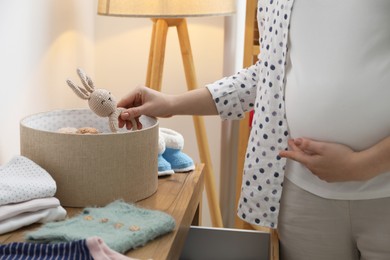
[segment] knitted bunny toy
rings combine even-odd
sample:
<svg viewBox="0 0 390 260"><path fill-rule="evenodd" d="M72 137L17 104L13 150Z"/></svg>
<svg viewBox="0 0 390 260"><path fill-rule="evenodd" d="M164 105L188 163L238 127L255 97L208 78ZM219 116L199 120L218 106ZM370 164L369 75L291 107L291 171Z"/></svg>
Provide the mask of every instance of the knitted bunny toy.
<svg viewBox="0 0 390 260"><path fill-rule="evenodd" d="M95 89L94 85L90 77L85 74L79 67L77 73L84 87L84 89L78 86L70 80L68 78L67 83L76 94L78 96L83 99L88 100L89 107L94 113L101 117L109 117L109 126L112 132L118 132L119 129L118 124L118 118L124 109L125 108L117 108L117 104L115 100L113 95L108 90L104 89ZM132 121L133 126L132 130L137 130L137 125L134 119Z"/></svg>

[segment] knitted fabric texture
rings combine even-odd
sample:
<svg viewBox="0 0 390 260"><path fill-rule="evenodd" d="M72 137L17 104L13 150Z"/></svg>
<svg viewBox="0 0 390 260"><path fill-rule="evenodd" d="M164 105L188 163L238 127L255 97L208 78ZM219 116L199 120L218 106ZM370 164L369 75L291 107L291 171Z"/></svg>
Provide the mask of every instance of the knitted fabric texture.
<svg viewBox="0 0 390 260"><path fill-rule="evenodd" d="M175 220L169 215L160 211L144 209L126 203L122 201L115 201L102 208L87 207L79 215L61 222L47 223L37 230L26 234L27 241L46 243L52 243L65 242L83 239L93 236L97 236L103 239L109 247L118 252L123 253L127 251L144 245L149 241L157 237L172 231L175 227Z"/></svg>

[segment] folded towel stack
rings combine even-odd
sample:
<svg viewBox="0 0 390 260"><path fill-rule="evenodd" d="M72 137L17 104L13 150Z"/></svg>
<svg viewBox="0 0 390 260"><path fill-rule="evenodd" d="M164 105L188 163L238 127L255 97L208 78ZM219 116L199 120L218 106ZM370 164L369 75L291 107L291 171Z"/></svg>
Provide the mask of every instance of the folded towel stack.
<svg viewBox="0 0 390 260"><path fill-rule="evenodd" d="M43 223L65 219L66 215L66 211L60 204L59 200L54 197L56 190L56 184L50 174L38 165L26 157L20 156L16 156L6 164L0 167L0 235L34 223Z"/></svg>

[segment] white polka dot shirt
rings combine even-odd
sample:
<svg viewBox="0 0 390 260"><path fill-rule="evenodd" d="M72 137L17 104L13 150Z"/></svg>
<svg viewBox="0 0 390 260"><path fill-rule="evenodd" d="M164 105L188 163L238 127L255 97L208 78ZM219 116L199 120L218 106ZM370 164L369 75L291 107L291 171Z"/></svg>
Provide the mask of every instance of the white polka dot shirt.
<svg viewBox="0 0 390 260"><path fill-rule="evenodd" d="M284 84L289 22L293 0L258 0L258 24L260 35L260 50L259 61L254 65L240 71L235 75L227 77L207 86L215 102L221 118L226 119L241 119L246 111L255 110L254 114L251 133L248 141L241 193L238 210L238 214L244 221L258 225L276 228L283 182L286 159L279 157L278 152L287 148L288 130L286 119L284 101Z"/></svg>

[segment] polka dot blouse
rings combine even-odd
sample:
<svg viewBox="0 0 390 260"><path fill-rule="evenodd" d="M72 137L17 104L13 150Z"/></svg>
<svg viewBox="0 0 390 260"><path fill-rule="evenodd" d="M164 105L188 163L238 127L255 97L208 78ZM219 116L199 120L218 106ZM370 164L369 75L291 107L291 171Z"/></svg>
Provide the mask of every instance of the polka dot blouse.
<svg viewBox="0 0 390 260"><path fill-rule="evenodd" d="M238 214L244 221L258 225L276 228L283 182L286 159L278 156L279 151L287 149L288 131L286 120L284 98L285 67L287 52L287 40L290 16L293 0L259 0L257 16L260 35L260 50L259 61L251 67L246 68L231 76L227 77L207 86L214 100L219 113L222 119L242 119L245 112L255 110L246 154L241 193L238 210Z"/></svg>

